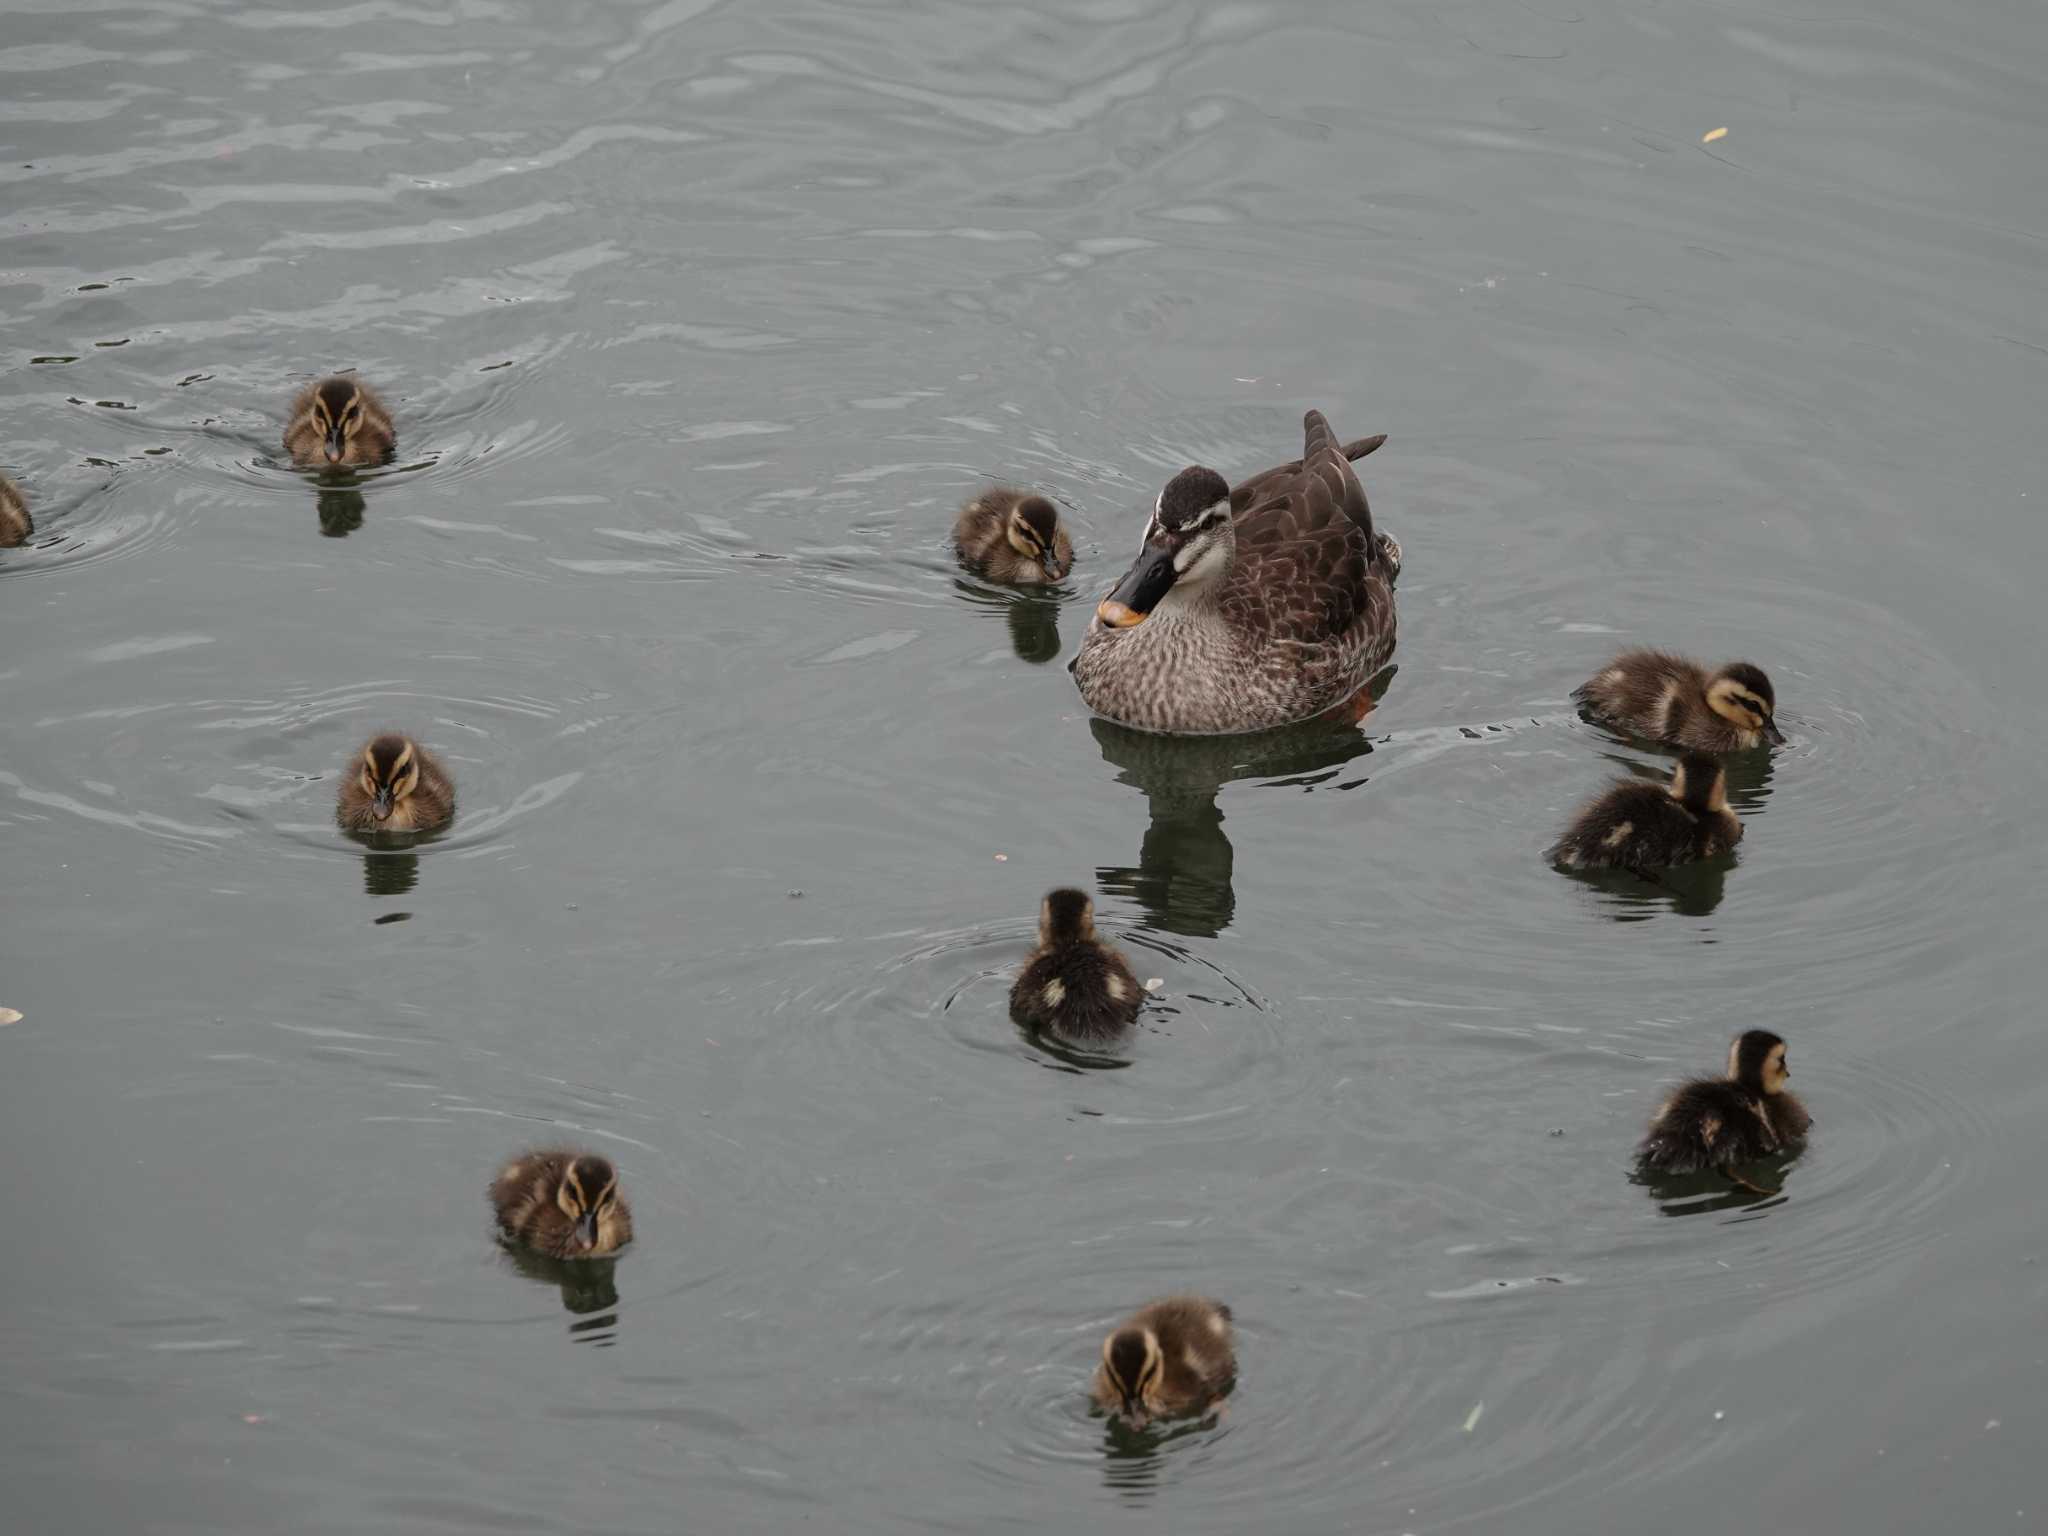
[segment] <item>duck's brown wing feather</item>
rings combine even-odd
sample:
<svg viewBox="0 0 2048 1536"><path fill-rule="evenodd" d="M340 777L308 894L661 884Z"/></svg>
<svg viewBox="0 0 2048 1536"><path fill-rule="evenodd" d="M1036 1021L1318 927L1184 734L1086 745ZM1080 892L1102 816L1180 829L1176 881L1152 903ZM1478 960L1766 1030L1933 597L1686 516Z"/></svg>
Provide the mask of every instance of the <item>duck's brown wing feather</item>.
<svg viewBox="0 0 2048 1536"><path fill-rule="evenodd" d="M1304 460L1297 459L1249 477L1231 490L1230 499L1234 516L1262 501L1278 483L1301 474ZM1342 446L1341 451L1347 461L1356 461L1369 455L1386 442L1386 433L1351 440Z"/></svg>
<svg viewBox="0 0 2048 1536"><path fill-rule="evenodd" d="M1384 625L1387 614L1373 611L1391 603L1391 590L1366 498L1345 452L1320 412L1310 411L1305 418L1305 452L1299 466L1260 475L1261 494L1236 516L1237 565L1221 604L1228 619L1249 633L1283 632L1290 639L1313 645L1349 633L1360 624Z"/></svg>

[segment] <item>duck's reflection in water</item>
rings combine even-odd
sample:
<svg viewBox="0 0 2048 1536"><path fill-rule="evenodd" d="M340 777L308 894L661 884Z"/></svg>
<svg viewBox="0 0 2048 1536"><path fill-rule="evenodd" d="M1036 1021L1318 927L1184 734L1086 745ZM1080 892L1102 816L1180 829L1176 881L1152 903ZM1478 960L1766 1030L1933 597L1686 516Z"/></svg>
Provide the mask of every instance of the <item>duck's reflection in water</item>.
<svg viewBox="0 0 2048 1536"><path fill-rule="evenodd" d="M344 537L362 526L366 507L365 496L351 482L344 484L322 483L317 492L317 511L322 535L330 537Z"/></svg>
<svg viewBox="0 0 2048 1536"><path fill-rule="evenodd" d="M571 1336L588 1336L587 1342L606 1345L614 1344L619 1298L614 1279L617 1259L610 1257L561 1261L500 1237L498 1243L501 1252L516 1271L536 1283L557 1286L564 1309L578 1319L569 1326Z"/></svg>
<svg viewBox="0 0 2048 1536"><path fill-rule="evenodd" d="M995 586L976 580L956 576L953 587L958 594L982 611L1001 608L1008 627L1012 647L1018 659L1037 666L1055 660L1061 651L1058 623L1062 600L1069 594L1060 585L1010 588Z"/></svg>
<svg viewBox="0 0 2048 1536"><path fill-rule="evenodd" d="M1104 866L1097 869L1100 890L1134 898L1156 929L1190 937L1214 937L1230 924L1234 915L1233 850L1216 797L1225 785L1250 778L1307 784L1333 778L1343 765L1373 749L1356 724L1316 721L1263 733L1210 737L1176 737L1140 732L1097 718L1090 725L1105 760L1119 770L1118 780L1143 790L1150 813L1135 867Z"/></svg>

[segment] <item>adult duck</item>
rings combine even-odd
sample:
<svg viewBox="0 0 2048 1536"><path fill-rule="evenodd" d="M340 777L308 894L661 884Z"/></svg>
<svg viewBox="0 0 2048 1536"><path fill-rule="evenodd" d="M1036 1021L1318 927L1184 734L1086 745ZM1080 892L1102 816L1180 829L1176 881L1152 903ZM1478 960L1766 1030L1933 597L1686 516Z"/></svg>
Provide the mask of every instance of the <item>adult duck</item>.
<svg viewBox="0 0 2048 1536"><path fill-rule="evenodd" d="M1135 563L1098 607L1072 668L1083 699L1094 712L1136 729L1173 734L1219 734L1256 731L1303 720L1351 704L1391 655L1395 638L1394 581L1400 567L1400 547L1377 531L1351 462L1381 445L1383 436L1340 445L1322 413L1309 411L1302 459L1255 475L1233 491L1214 469L1185 468L1161 491Z"/></svg>

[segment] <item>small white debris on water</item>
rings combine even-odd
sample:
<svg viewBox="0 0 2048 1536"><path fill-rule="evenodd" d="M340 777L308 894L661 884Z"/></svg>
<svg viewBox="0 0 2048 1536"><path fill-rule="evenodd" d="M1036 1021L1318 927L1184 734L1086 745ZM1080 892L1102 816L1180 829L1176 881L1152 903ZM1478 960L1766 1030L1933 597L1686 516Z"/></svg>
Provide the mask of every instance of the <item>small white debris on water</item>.
<svg viewBox="0 0 2048 1536"><path fill-rule="evenodd" d="M1159 977L1147 978L1143 985L1147 993L1157 992L1163 985L1163 978Z"/></svg>
<svg viewBox="0 0 2048 1536"><path fill-rule="evenodd" d="M1483 1400L1474 1405L1464 1422L1462 1429L1464 1433L1470 1433L1479 1421L1484 1407Z"/></svg>
<svg viewBox="0 0 2048 1536"><path fill-rule="evenodd" d="M1722 1410L1716 1410L1713 1415L1714 1420L1718 1422L1724 1419L1725 1415Z"/></svg>
<svg viewBox="0 0 2048 1536"><path fill-rule="evenodd" d="M25 1015L18 1010L6 1007L0 1007L0 1026L10 1025L20 1022Z"/></svg>

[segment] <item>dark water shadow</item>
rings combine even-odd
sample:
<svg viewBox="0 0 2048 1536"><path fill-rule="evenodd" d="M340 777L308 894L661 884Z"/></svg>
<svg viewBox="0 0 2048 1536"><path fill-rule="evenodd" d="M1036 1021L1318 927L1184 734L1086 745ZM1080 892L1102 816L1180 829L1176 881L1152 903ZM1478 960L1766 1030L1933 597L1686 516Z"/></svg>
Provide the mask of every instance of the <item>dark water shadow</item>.
<svg viewBox="0 0 2048 1536"><path fill-rule="evenodd" d="M1680 1217L1731 1211L1754 1211L1759 1213L1788 1203L1787 1180L1803 1149L1794 1149L1742 1165L1726 1173L1712 1170L1680 1175L1635 1166L1629 1181L1648 1191L1659 1204L1661 1216Z"/></svg>
<svg viewBox="0 0 2048 1536"><path fill-rule="evenodd" d="M445 834L444 830L422 833L381 833L346 830L341 835L363 848L364 893L371 898L391 898L409 894L417 886L420 867L419 850L441 840ZM378 918L378 923L400 921L411 914L393 914Z"/></svg>
<svg viewBox="0 0 2048 1536"><path fill-rule="evenodd" d="M1705 917L1717 910L1724 898L1726 878L1736 861L1732 854L1717 859L1647 871L1558 869L1559 874L1602 895L1601 911L1617 923L1643 922L1666 910L1688 917Z"/></svg>
<svg viewBox="0 0 2048 1536"><path fill-rule="evenodd" d="M1101 866L1096 873L1101 890L1135 899L1154 928L1188 937L1216 937L1234 917L1233 851L1216 798L1225 784L1259 778L1306 788L1331 780L1341 766L1374 749L1356 724L1316 721L1262 733L1209 737L1177 737L1141 732L1098 718L1090 724L1105 761L1118 770L1118 782L1137 786L1146 796L1150 817L1134 866Z"/></svg>
<svg viewBox="0 0 2048 1536"><path fill-rule="evenodd" d="M1059 657L1062 648L1058 630L1058 617L1063 600L1069 595L1063 584L1007 587L958 576L954 580L954 591L980 609L1002 608L1014 652L1021 661L1040 666Z"/></svg>
<svg viewBox="0 0 2048 1536"><path fill-rule="evenodd" d="M352 477L346 485L323 483L317 488L317 512L322 535L335 538L344 537L362 527L367 501Z"/></svg>
<svg viewBox="0 0 2048 1536"><path fill-rule="evenodd" d="M1177 1443L1209 1435L1220 1427L1226 1414L1227 1399L1237 1384L1234 1379L1225 1385L1202 1414L1168 1421L1156 1421L1136 1429L1117 1414L1104 1417L1103 1456L1103 1478L1105 1486L1129 1498L1143 1498L1156 1490L1168 1456Z"/></svg>
<svg viewBox="0 0 2048 1536"><path fill-rule="evenodd" d="M1038 1063L1049 1070L1079 1075L1092 1072L1122 1070L1135 1064L1127 1049L1136 1035L1136 1026L1110 1039L1087 1043L1072 1041L1056 1033L1018 1022L1013 1017L1012 1022L1025 1045L1051 1059Z"/></svg>
<svg viewBox="0 0 2048 1536"><path fill-rule="evenodd" d="M614 1344L620 1300L615 1281L616 1257L571 1260L555 1259L498 1236L499 1250L514 1270L535 1283L557 1287L564 1310L578 1320L569 1325L569 1333L594 1344Z"/></svg>

